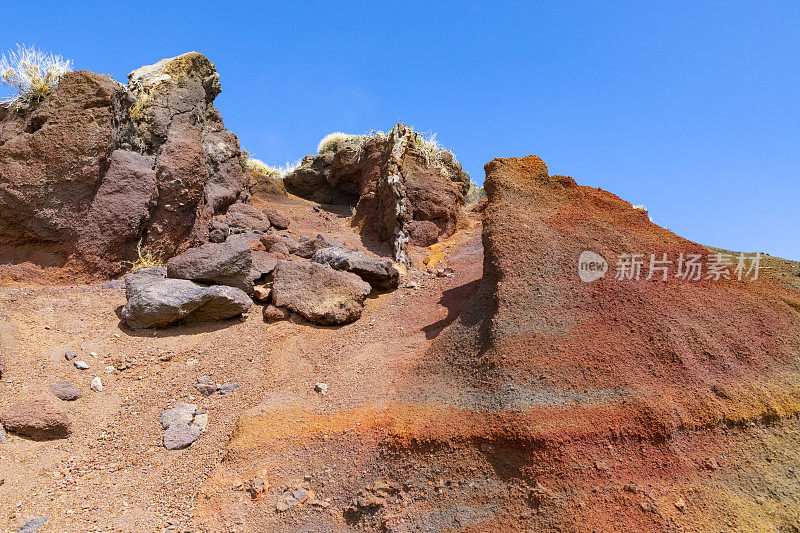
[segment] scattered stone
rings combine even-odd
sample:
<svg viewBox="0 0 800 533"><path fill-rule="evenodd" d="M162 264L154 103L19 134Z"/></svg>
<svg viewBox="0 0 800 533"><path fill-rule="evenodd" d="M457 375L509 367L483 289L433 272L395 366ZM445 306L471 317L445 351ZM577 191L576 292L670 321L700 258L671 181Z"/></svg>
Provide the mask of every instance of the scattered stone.
<svg viewBox="0 0 800 533"><path fill-rule="evenodd" d="M297 500L301 504L306 503L309 499L309 495L303 488L298 488L292 492L293 498Z"/></svg>
<svg viewBox="0 0 800 533"><path fill-rule="evenodd" d="M328 266L313 262L307 263L281 260L278 264L275 272L272 289L272 300L277 307L285 307L300 314L312 322L325 325L334 325L352 322L360 317L366 297L371 291L371 286L356 275L348 272L337 271Z"/></svg>
<svg viewBox="0 0 800 533"><path fill-rule="evenodd" d="M288 246L285 242L277 242L273 244L269 247L269 252L275 254L282 254L286 256L290 255L290 250Z"/></svg>
<svg viewBox="0 0 800 533"><path fill-rule="evenodd" d="M77 357L78 355L77 353L71 350L67 350L65 354L65 358L67 361L71 361Z"/></svg>
<svg viewBox="0 0 800 533"><path fill-rule="evenodd" d="M102 392L103 390L103 384L99 376L96 376L91 380L90 387L92 391L97 392Z"/></svg>
<svg viewBox="0 0 800 533"><path fill-rule="evenodd" d="M342 248L342 244L339 242L328 238L320 234L318 234L315 238L300 243L294 253L299 256L305 258L310 258L319 250L326 248Z"/></svg>
<svg viewBox="0 0 800 533"><path fill-rule="evenodd" d="M7 430L30 438L34 440L48 440L64 438L68 437L71 432L71 422L66 412L55 406L52 402L44 397L20 402L5 410L0 416L0 422Z"/></svg>
<svg viewBox="0 0 800 533"><path fill-rule="evenodd" d="M187 425L191 423L197 410L197 406L193 404L187 404L179 401L173 408L162 411L159 419L162 429L166 430L171 426L175 424L182 423Z"/></svg>
<svg viewBox="0 0 800 533"><path fill-rule="evenodd" d="M110 365L104 368L104 372L108 374L113 374L115 370L115 367Z"/></svg>
<svg viewBox="0 0 800 533"><path fill-rule="evenodd" d="M324 383L319 382L315 384L314 390L317 392L323 394L321 395L326 395L328 390L328 385Z"/></svg>
<svg viewBox="0 0 800 533"><path fill-rule="evenodd" d="M294 497L290 496L286 496L279 500L276 505L276 510L279 512L284 512L291 508L300 504Z"/></svg>
<svg viewBox="0 0 800 533"><path fill-rule="evenodd" d="M167 263L167 277L217 285L225 285L238 288L250 294L253 287L252 281L249 276L252 264L252 251L244 238L233 238L221 243L208 243L198 247L190 249L179 255L170 259Z"/></svg>
<svg viewBox="0 0 800 533"><path fill-rule="evenodd" d="M272 226L280 230L285 230L289 227L290 223L289 217L283 214L271 209L265 209L261 211L266 215L270 222Z"/></svg>
<svg viewBox="0 0 800 533"><path fill-rule="evenodd" d="M220 385L217 391L220 395L228 394L234 391L239 388L239 383L228 383L226 384Z"/></svg>
<svg viewBox="0 0 800 533"><path fill-rule="evenodd" d="M89 365L85 362L81 360L75 360L73 364L77 368L81 370L85 370L89 369Z"/></svg>
<svg viewBox="0 0 800 533"><path fill-rule="evenodd" d="M43 516L45 517L38 517L29 519L22 524L17 528L17 533L34 533L40 530L45 523L49 520L49 517Z"/></svg>
<svg viewBox="0 0 800 533"><path fill-rule="evenodd" d="M684 499L683 498L679 498L675 503L675 507L681 512L685 512L686 508L686 503Z"/></svg>
<svg viewBox="0 0 800 533"><path fill-rule="evenodd" d="M278 258L276 254L263 251L252 251L252 270L258 272L258 277L267 276L273 272L277 264Z"/></svg>
<svg viewBox="0 0 800 533"><path fill-rule="evenodd" d="M65 401L73 401L82 397L82 393L76 386L69 382L63 381L52 383L49 387L50 391L59 399Z"/></svg>
<svg viewBox="0 0 800 533"><path fill-rule="evenodd" d="M397 289L399 282L399 273L392 262L360 252L344 250L343 248L323 248L314 253L311 260L315 262L328 265L337 270L342 270L354 273L370 284L374 289L387 290Z"/></svg>
<svg viewBox="0 0 800 533"><path fill-rule="evenodd" d="M290 312L283 308L271 304L264 307L263 313L263 317L266 322L271 323L280 321L285 320L289 317Z"/></svg>
<svg viewBox="0 0 800 533"><path fill-rule="evenodd" d="M191 425L200 428L201 432L205 432L208 424L208 414L206 413L195 414L193 421L192 419Z"/></svg>
<svg viewBox="0 0 800 533"><path fill-rule="evenodd" d="M250 495L253 500L263 500L266 496L266 494L270 487L268 482L264 479L260 477L256 477L247 485L246 490Z"/></svg>
<svg viewBox="0 0 800 533"><path fill-rule="evenodd" d="M195 384L195 387L202 396L207 397L213 395L217 390L217 385L212 382L205 382L203 383L199 382Z"/></svg>
<svg viewBox="0 0 800 533"><path fill-rule="evenodd" d="M163 445L168 450L178 450L187 448L201 436L201 428L189 425L185 422L181 421L170 425L164 432L163 439Z"/></svg>
<svg viewBox="0 0 800 533"><path fill-rule="evenodd" d="M0 426L0 443L3 443L6 439L6 432L4 427L1 423Z"/></svg>
<svg viewBox="0 0 800 533"><path fill-rule="evenodd" d="M263 286L255 286L254 289L254 298L260 301L265 302L269 301L271 290L269 287Z"/></svg>

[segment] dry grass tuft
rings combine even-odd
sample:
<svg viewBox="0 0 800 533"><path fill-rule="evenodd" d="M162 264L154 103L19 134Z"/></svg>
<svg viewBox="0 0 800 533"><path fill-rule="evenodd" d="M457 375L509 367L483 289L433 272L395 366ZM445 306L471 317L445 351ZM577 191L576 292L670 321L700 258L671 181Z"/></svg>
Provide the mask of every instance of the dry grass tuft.
<svg viewBox="0 0 800 533"><path fill-rule="evenodd" d="M0 82L12 88L13 94L2 101L20 109L27 109L36 105L44 99L54 93L62 76L72 70L72 61L67 60L60 56L22 45L17 45L17 50L4 53L0 59Z"/></svg>
<svg viewBox="0 0 800 533"><path fill-rule="evenodd" d="M142 250L142 244L140 240L137 246L137 259L131 262L123 262L130 267L131 272L135 272L142 269L154 267L165 266L165 263L161 255L162 254Z"/></svg>

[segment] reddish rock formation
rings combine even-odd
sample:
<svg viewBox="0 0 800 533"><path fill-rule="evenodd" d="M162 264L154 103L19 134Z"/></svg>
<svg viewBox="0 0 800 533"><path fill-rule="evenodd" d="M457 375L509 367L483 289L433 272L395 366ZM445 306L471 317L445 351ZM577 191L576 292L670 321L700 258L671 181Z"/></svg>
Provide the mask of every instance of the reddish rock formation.
<svg viewBox="0 0 800 533"><path fill-rule="evenodd" d="M431 156L423 147L421 137L411 129L399 123L388 136L373 136L365 140L349 140L337 144L335 151L305 158L299 167L284 179L288 192L322 203L337 203L336 195L357 198L353 223L361 229L363 235L391 243L397 261L406 261L408 243L425 247L453 233L464 219L461 210L469 184L469 177L448 151L437 151L435 163L429 160Z"/></svg>
<svg viewBox="0 0 800 533"><path fill-rule="evenodd" d="M202 54L192 52L132 72L128 89L104 75L81 71L65 74L54 94L29 111L18 112L5 108L0 109L0 263L30 262L42 266L66 266L83 273L117 274L124 269L122 262L135 259L137 243L142 241L146 248L168 257L196 243L207 240L209 219L236 201L248 201L247 176L240 167L238 139L224 128L220 115L211 103L220 91L216 69Z"/></svg>

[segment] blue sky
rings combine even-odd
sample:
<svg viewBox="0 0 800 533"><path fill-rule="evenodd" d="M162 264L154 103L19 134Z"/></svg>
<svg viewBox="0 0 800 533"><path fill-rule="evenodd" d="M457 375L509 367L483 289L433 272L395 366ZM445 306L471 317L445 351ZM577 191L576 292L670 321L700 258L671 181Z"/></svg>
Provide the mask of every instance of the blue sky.
<svg viewBox="0 0 800 533"><path fill-rule="evenodd" d="M106 73L123 82L133 68L191 50L203 51L218 67L224 92L216 100L228 128L238 134L244 148L269 163L283 163L314 152L319 138L332 131L359 132L390 129L399 119L421 131L435 131L443 144L452 149L475 181L483 182L483 165L494 157L537 154L547 162L552 173L572 175L579 183L608 189L634 204L646 204L654 220L691 240L748 252L761 251L800 260L800 30L800 2L558 2L515 4L488 3L372 2L147 3L0 2L3 18L0 48L7 49L18 43L35 44L75 60L76 67Z"/></svg>

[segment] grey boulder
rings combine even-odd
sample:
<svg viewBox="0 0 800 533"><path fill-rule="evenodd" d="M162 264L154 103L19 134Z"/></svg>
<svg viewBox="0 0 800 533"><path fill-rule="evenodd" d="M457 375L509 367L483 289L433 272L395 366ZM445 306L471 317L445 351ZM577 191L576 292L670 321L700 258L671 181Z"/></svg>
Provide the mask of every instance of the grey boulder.
<svg viewBox="0 0 800 533"><path fill-rule="evenodd" d="M367 282L374 288L380 290L391 290L397 288L399 281L399 272L390 261L375 257L362 252L350 251L340 248L332 247L317 250L311 258L314 263L326 264L336 270L348 271L357 275Z"/></svg>
<svg viewBox="0 0 800 533"><path fill-rule="evenodd" d="M133 329L163 327L179 321L212 321L228 319L243 314L253 303L245 292L237 288L225 286L206 286L183 279L167 279L163 268L158 267L144 270L125 276L128 301L121 311L121 318Z"/></svg>
<svg viewBox="0 0 800 533"><path fill-rule="evenodd" d="M178 450L187 448L200 437L202 431L199 427L182 422L178 422L170 426L164 431L163 438L163 445L168 450Z"/></svg>
<svg viewBox="0 0 800 533"><path fill-rule="evenodd" d="M319 234L313 239L307 240L299 244L294 252L297 255L304 258L311 258L314 254L317 251L324 248L337 247L341 248L342 244L326 237L320 234Z"/></svg>
<svg viewBox="0 0 800 533"><path fill-rule="evenodd" d="M225 285L238 288L251 295L253 289L253 285L250 273L252 262L252 251L245 240L240 238L231 238L222 243L208 243L198 247L190 249L183 253L170 259L167 263L167 277L217 285Z"/></svg>
<svg viewBox="0 0 800 533"><path fill-rule="evenodd" d="M82 393L76 386L69 382L61 381L50 384L49 388L53 395L63 401L73 401L82 397Z"/></svg>
<svg viewBox="0 0 800 533"><path fill-rule="evenodd" d="M226 216L226 221L229 226L242 229L250 229L262 232L266 231L271 227L270 218L262 212L247 204L238 203L231 206L228 210Z"/></svg>

